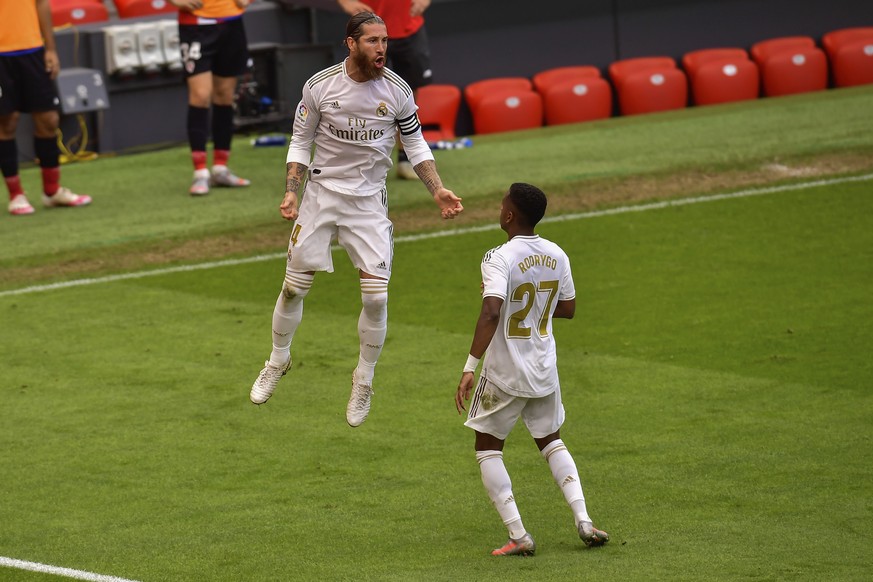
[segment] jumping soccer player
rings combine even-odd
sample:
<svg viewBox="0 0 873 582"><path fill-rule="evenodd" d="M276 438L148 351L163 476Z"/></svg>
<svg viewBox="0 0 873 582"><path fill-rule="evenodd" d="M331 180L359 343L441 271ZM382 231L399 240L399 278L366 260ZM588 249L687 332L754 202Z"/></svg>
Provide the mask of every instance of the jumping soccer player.
<svg viewBox="0 0 873 582"><path fill-rule="evenodd" d="M430 149L422 135L410 86L385 65L388 36L383 19L370 12L360 12L348 20L345 42L350 54L344 61L317 73L306 82L295 113L293 133L287 156L286 192L279 209L283 218L296 221L291 232L284 284L273 311L272 328L273 350L250 390L250 401L260 405L270 398L278 382L291 366L290 346L302 317L303 303L317 271L333 272L330 244L335 237L359 271L363 307L357 324L360 343L359 361L352 375L352 389L346 412L347 423L354 428L364 422L369 412L375 367L386 337L388 288L393 258L393 226L388 217L386 180L398 130L415 171L433 197L444 219L454 219L463 209L460 198L443 186ZM306 175L305 194L298 210L298 198Z"/></svg>

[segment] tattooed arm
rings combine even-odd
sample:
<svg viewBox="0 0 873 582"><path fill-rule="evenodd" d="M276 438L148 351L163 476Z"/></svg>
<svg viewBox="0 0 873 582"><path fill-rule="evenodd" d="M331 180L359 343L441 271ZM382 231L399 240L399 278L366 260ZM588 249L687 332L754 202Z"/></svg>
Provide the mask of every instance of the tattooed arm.
<svg viewBox="0 0 873 582"><path fill-rule="evenodd" d="M295 162L290 162L286 164L286 189L284 197L280 207L280 212L283 218L290 221L296 220L298 213L298 194L301 190L303 179L307 171L308 166Z"/></svg>
<svg viewBox="0 0 873 582"><path fill-rule="evenodd" d="M461 203L461 199L452 192L444 187L433 160L425 160L415 165L413 169L432 195L435 201L440 208L443 219L452 219L463 211L463 207Z"/></svg>

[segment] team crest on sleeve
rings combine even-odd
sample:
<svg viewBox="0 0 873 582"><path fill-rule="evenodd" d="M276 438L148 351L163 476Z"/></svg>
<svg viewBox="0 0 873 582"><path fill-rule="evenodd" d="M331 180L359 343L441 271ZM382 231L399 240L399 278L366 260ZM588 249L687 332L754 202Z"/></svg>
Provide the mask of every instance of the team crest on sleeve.
<svg viewBox="0 0 873 582"><path fill-rule="evenodd" d="M385 102L380 102L379 106L377 107L376 112L377 116L382 117L386 117L384 116L388 115L388 110L387 106Z"/></svg>
<svg viewBox="0 0 873 582"><path fill-rule="evenodd" d="M300 102L298 106L296 116L299 121L304 124L306 123L309 113L307 108L303 102Z"/></svg>

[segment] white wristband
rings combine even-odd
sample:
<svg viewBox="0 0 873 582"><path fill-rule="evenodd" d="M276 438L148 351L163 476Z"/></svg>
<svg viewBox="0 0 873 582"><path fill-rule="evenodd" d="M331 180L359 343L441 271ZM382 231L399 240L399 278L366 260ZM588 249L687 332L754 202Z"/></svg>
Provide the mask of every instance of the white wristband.
<svg viewBox="0 0 873 582"><path fill-rule="evenodd" d="M476 369L480 361L480 358L477 358L469 354L463 371L464 373L471 372L475 372Z"/></svg>

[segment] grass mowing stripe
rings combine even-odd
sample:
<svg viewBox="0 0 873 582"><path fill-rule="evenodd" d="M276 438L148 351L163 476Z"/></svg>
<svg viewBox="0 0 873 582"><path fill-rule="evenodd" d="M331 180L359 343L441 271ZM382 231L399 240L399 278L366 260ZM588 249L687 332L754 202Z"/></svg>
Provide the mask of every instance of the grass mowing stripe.
<svg viewBox="0 0 873 582"><path fill-rule="evenodd" d="M761 188L748 189L727 193L673 200L629 206L623 206L605 210L568 214L544 218L540 223L546 223L591 218L634 212L639 212L700 203L806 189L852 182L866 181L873 179L873 173L857 176L851 176ZM0 292L0 297L19 295L55 290L72 287L97 284L184 272L272 260L283 257L286 253L273 253L246 258L217 261L93 278L80 279L50 284L32 286ZM487 225L396 237L395 243L408 242L494 230L500 226L491 224Z"/></svg>
<svg viewBox="0 0 873 582"><path fill-rule="evenodd" d="M85 571L77 570L21 560L0 556L0 566L42 573L45 573L70 578L95 582L137 582L132 580L106 575L97 574Z"/></svg>

